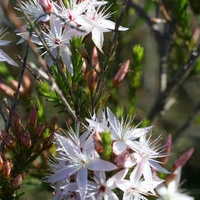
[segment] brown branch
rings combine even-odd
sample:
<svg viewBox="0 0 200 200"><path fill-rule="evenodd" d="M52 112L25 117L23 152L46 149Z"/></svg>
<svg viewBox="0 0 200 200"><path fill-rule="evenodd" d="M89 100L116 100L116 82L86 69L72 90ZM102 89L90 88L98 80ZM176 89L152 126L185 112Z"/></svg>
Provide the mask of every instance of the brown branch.
<svg viewBox="0 0 200 200"><path fill-rule="evenodd" d="M200 45L198 45L191 53L189 58L187 61L174 76L172 79L169 83L165 91L164 90L156 101L154 105L148 115L148 119L151 121L153 121L158 114L162 111L164 107L167 102L168 98L178 89L183 82L188 76L192 70L195 62L200 55Z"/></svg>
<svg viewBox="0 0 200 200"><path fill-rule="evenodd" d="M96 90L95 90L92 103L92 112L95 112L95 108L97 101L98 98L100 98L100 92L105 83L104 78L105 75L108 70L109 64L109 63L114 52L116 48L117 44L117 39L119 26L120 26L122 19L124 13L128 2L128 0L123 0L122 4L121 4L119 13L117 17L115 25L115 29L109 42L109 44L106 51L106 56L104 60L103 65L101 72L100 72L98 77Z"/></svg>
<svg viewBox="0 0 200 200"><path fill-rule="evenodd" d="M198 104L197 104L188 118L184 124L180 127L178 131L173 134L173 143L177 142L178 138L182 137L180 136L183 135L184 131L192 124L193 120L198 113L199 113L200 109L200 103Z"/></svg>

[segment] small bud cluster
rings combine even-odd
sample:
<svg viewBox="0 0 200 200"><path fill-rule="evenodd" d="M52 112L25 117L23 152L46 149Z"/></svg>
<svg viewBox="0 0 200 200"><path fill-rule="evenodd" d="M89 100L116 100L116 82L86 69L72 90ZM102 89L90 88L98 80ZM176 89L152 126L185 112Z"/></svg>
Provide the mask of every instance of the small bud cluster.
<svg viewBox="0 0 200 200"><path fill-rule="evenodd" d="M6 190L6 187L12 187L12 191L19 189L22 184L25 177L26 170L29 165L33 163L33 162L44 150L48 150L52 145L53 135L54 135L55 127L52 122L50 129L47 124L46 120L39 124L38 121L38 107L36 103L35 103L32 108L28 117L26 125L24 126L20 117L19 111L15 108L12 113L8 110L8 117L11 116L10 123L10 128L11 130L7 132L3 130L0 131L0 137L1 145L4 149L5 154L4 152L3 156L0 156L0 174L2 181L2 189ZM52 132L51 134L48 132Z"/></svg>

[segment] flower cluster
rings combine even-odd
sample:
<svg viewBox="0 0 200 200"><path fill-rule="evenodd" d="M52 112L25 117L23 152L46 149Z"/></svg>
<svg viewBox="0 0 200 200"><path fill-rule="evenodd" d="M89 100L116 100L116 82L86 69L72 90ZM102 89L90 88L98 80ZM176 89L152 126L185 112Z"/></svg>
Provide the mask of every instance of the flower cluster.
<svg viewBox="0 0 200 200"><path fill-rule="evenodd" d="M26 33L17 33L21 36L26 39L31 35L31 40L42 48L45 47L44 44L46 44L46 50L43 54L45 54L45 59L49 67L53 65L58 57L61 57L62 61L72 76L74 72L73 66L71 61L70 40L74 37L78 36L83 37L91 33L93 42L99 50L103 52L102 48L104 40L103 32L109 32L115 29L115 23L107 19L111 16L111 13L107 13L107 8L105 7L106 1L88 0L80 1L74 0L66 1L65 5L62 0L59 5L49 0L32 0L34 1L23 2L19 5L18 10L23 12L36 22L37 22L43 27L40 31L40 35L36 34L33 30L24 32ZM121 26L120 25L119 30L126 30L128 29Z"/></svg>
<svg viewBox="0 0 200 200"><path fill-rule="evenodd" d="M123 192L123 199L148 199L144 196L155 195L155 188L164 181L156 175L156 171L164 173L170 173L160 165L157 158L166 157L166 154L162 153L163 149L158 143L159 139L153 140L151 142L151 131L152 127L138 128L138 126L131 127L132 120L128 121L119 121L115 115L107 107L106 112L100 111L98 115L86 120L89 124L86 130L80 135L79 125L74 132L71 128L68 132L68 137L65 137L55 132L55 141L57 152L56 161L52 162L52 169L53 173L47 177L47 182L54 184L56 189L54 199L66 197L74 197L71 199L119 199L113 189ZM103 156L105 151L110 148L107 158ZM107 142L107 146L101 146ZM103 143L100 141L105 140Z"/></svg>

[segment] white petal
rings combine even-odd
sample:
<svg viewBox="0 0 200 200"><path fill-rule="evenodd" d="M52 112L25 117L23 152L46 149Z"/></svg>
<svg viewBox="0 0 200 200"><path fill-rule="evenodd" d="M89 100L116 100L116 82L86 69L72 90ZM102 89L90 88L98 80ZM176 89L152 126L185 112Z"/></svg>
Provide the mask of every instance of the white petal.
<svg viewBox="0 0 200 200"><path fill-rule="evenodd" d="M47 182L51 183L55 183L56 182L64 179L76 173L76 172L80 169L75 166L70 166L72 167L66 166L65 167L59 170L50 176L49 177L47 181Z"/></svg>
<svg viewBox="0 0 200 200"><path fill-rule="evenodd" d="M106 183L107 187L109 187L111 190L115 188L116 186L116 182L118 182L118 181L123 179L127 174L128 173L128 169L127 168L120 171L110 178L108 179Z"/></svg>
<svg viewBox="0 0 200 200"><path fill-rule="evenodd" d="M88 172L86 168L82 168L78 171L77 176L77 180L79 192L81 199L82 200L84 200L87 192L87 180Z"/></svg>
<svg viewBox="0 0 200 200"><path fill-rule="evenodd" d="M127 180L120 180L116 182L118 188L122 190L124 192L131 188L133 185L131 181Z"/></svg>
<svg viewBox="0 0 200 200"><path fill-rule="evenodd" d="M121 31L125 31L129 29L130 28L122 27L124 26L119 26L118 30Z"/></svg>
<svg viewBox="0 0 200 200"><path fill-rule="evenodd" d="M11 65L18 67L18 64L12 60L9 56L0 49L0 62L6 62L10 64Z"/></svg>
<svg viewBox="0 0 200 200"><path fill-rule="evenodd" d="M163 196L167 194L168 192L168 191L165 185L163 184L159 185L156 189L157 193L161 196Z"/></svg>
<svg viewBox="0 0 200 200"><path fill-rule="evenodd" d="M109 20L102 20L100 24L104 27L110 30L114 30L115 28L115 23Z"/></svg>
<svg viewBox="0 0 200 200"><path fill-rule="evenodd" d="M71 53L68 47L66 46L64 47L63 47L60 53L60 54L62 58L62 60L65 65L66 66L68 71L69 71L72 77L74 73L73 66L71 59Z"/></svg>
<svg viewBox="0 0 200 200"><path fill-rule="evenodd" d="M113 152L117 155L118 155L124 151L124 149L125 151L127 147L124 141L115 141L113 144Z"/></svg>
<svg viewBox="0 0 200 200"><path fill-rule="evenodd" d="M81 152L78 146L75 146L75 145L71 140L64 137L58 134L55 134L56 139L58 143L62 146L63 150L67 153L66 154L72 155L76 157L77 155L81 154Z"/></svg>
<svg viewBox="0 0 200 200"><path fill-rule="evenodd" d="M88 166L87 168L94 171L111 171L117 169L117 167L113 164L107 161L99 159L91 159L89 162Z"/></svg>
<svg viewBox="0 0 200 200"><path fill-rule="evenodd" d="M4 40L0 40L0 46L4 46L10 43L10 41Z"/></svg>
<svg viewBox="0 0 200 200"><path fill-rule="evenodd" d="M157 162L150 160L149 159L149 163L151 166L153 168L159 172L167 174L170 174L170 172L164 168L160 166Z"/></svg>
<svg viewBox="0 0 200 200"><path fill-rule="evenodd" d="M104 37L102 32L96 31L93 29L92 32L92 39L97 48L103 53L102 47L103 45Z"/></svg>
<svg viewBox="0 0 200 200"><path fill-rule="evenodd" d="M111 191L110 191L105 194L104 195L104 200L119 200L119 199L115 193Z"/></svg>
<svg viewBox="0 0 200 200"><path fill-rule="evenodd" d="M140 162L140 163L136 165L130 176L130 180L132 183L133 184L137 184L137 183L140 179L143 173L144 162Z"/></svg>
<svg viewBox="0 0 200 200"><path fill-rule="evenodd" d="M148 133L152 128L152 126L148 126L150 127L140 128L136 128L136 127L130 130L130 135L133 136L129 138L135 139L144 135Z"/></svg>

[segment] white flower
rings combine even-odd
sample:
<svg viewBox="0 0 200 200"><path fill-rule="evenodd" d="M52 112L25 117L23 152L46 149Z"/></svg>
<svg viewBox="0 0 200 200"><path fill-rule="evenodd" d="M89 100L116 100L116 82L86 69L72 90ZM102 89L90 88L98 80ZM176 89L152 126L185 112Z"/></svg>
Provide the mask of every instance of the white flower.
<svg viewBox="0 0 200 200"><path fill-rule="evenodd" d="M136 139L146 134L151 130L152 126L144 128L131 127L130 125L132 121L131 120L127 122L120 122L115 116L108 108L107 110L108 116L108 120L110 124L111 132L111 137L114 142L113 143L113 152L117 155L121 154L121 153L127 149L131 148L132 149L137 149L137 145L135 142Z"/></svg>
<svg viewBox="0 0 200 200"><path fill-rule="evenodd" d="M19 65L9 57L5 52L0 49L0 62L5 62L9 63L9 64L17 67ZM4 32L6 31L2 29L0 31L0 46L5 46L11 42L6 40L1 40L5 35Z"/></svg>
<svg viewBox="0 0 200 200"><path fill-rule="evenodd" d="M84 19L88 22L86 23L84 27L88 29L91 29L92 27L92 39L97 48L102 52L103 52L102 48L104 40L104 36L103 33L106 32L110 32L110 31L115 29L115 23L108 19L111 15L111 13L106 13L109 8L105 9L105 7L101 8L102 5L98 5L97 9L96 7L97 6L93 4L89 6L86 13L87 18ZM128 30L128 29L121 26L120 26L118 30L123 31Z"/></svg>
<svg viewBox="0 0 200 200"><path fill-rule="evenodd" d="M160 147L159 143L160 139L159 137L156 139L152 141L150 140L151 138L150 136L147 140L145 135L143 135L139 138L139 142L137 141L135 141L136 144L134 148L135 152L130 155L127 160L125 164L126 167L132 167L133 165L137 164L142 163L143 167L143 171L142 171L145 181L147 181L149 184L150 185L153 179L152 171L151 167L152 168L157 171L168 174L169 172L158 164L160 162L154 159L157 159L155 158L165 157L166 155L162 153L162 148L164 147ZM153 187L151 191L153 192ZM132 162L132 166L131 165Z"/></svg>
<svg viewBox="0 0 200 200"><path fill-rule="evenodd" d="M167 185L167 186L164 184L162 184L155 189L160 197L156 199L158 200L190 200L194 200L194 198L185 193L184 193L179 189L179 185L181 176L181 167L178 167L174 172L175 176L176 174L175 178L170 181Z"/></svg>
<svg viewBox="0 0 200 200"><path fill-rule="evenodd" d="M79 1L78 4L76 0L69 0L71 1L66 1L67 7L67 9L65 6L63 2L61 0L61 9L60 7L61 12L60 15L66 22L71 24L71 25L79 27L85 24L87 22L84 19L84 14L87 8L93 1L89 0Z"/></svg>
<svg viewBox="0 0 200 200"><path fill-rule="evenodd" d="M30 16L32 19L46 22L47 21L50 19L49 15L45 13L42 7L38 1L39 0L30 0L26 2L22 1L20 2L20 6L19 6L14 9L21 11L19 12L23 12Z"/></svg>
<svg viewBox="0 0 200 200"><path fill-rule="evenodd" d="M81 139L82 143L88 143L86 142L93 143L94 141L94 136L96 133L96 136L100 134L102 132L109 132L111 131L109 127L108 126L108 122L106 118L105 112L102 110L100 110L97 115L95 113L91 118L91 119L86 118L86 120L89 124L87 129L80 137L80 141Z"/></svg>
<svg viewBox="0 0 200 200"><path fill-rule="evenodd" d="M94 152L94 146L93 144L87 145L82 148L80 148L80 142L78 138L75 133L70 133L70 138L66 138L57 134L55 134L56 143L57 145L57 149L60 153L57 161L61 160L66 162L66 164L62 169L58 169L57 171L54 170L54 174L50 175L47 181L50 183L54 183L58 181L62 180L73 175L75 175L79 193L81 198L81 199L85 199L87 192L87 188L88 170L97 171L111 171L117 169L117 167L113 164L109 162L102 160L98 157L96 155ZM53 168L55 169L56 167Z"/></svg>
<svg viewBox="0 0 200 200"><path fill-rule="evenodd" d="M151 185L148 184L150 183L143 179L142 178L143 164L141 163L135 167L130 176L130 180L123 179L116 182L117 186L124 192L123 196L123 200L146 200L148 199L144 196L151 195L152 195L151 191L149 191L153 188L156 188L159 184L163 182L162 180L158 179L156 179L152 180Z"/></svg>
<svg viewBox="0 0 200 200"><path fill-rule="evenodd" d="M57 59L58 56L60 56L67 69L73 77L74 70L73 72L73 66L71 60L70 41L73 36L80 36L84 34L84 32L82 32L76 29L69 27L62 26L61 21L53 16L52 16L50 20L50 30L47 26L48 32L46 32L42 31L42 35L54 59ZM45 59L49 67L53 64L53 60L49 54L48 53L45 55ZM38 42L39 45L44 45L40 42Z"/></svg>
<svg viewBox="0 0 200 200"><path fill-rule="evenodd" d="M94 181L96 182L89 182L88 187L89 192L88 196L94 196L96 200L111 200L109 199L115 200L119 200L119 199L115 193L112 190L116 188L117 187L116 182L123 179L126 174L127 174L127 170L125 169L123 170L122 170L107 180L106 181L106 176L105 172L99 171L94 172Z"/></svg>

